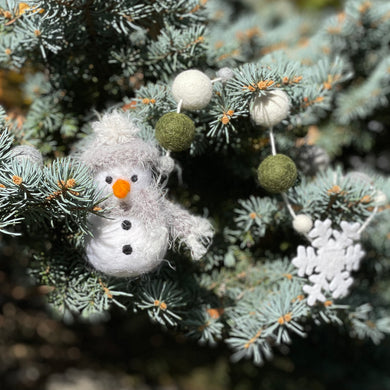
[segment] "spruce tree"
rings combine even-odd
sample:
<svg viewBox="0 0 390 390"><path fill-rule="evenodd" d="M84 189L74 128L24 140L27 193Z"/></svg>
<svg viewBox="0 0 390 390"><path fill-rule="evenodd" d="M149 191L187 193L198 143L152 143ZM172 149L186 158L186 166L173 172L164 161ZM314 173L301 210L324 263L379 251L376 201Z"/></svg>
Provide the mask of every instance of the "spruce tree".
<svg viewBox="0 0 390 390"><path fill-rule="evenodd" d="M247 357L258 365L297 336L309 336L312 326L332 323L347 329L350 336L380 342L390 331L389 288L389 205L390 191L388 150L384 144L390 121L388 102L390 91L390 5L388 1L349 0L338 13L324 13L303 17L290 2L255 2L262 12L254 12L248 4L215 0L160 1L42 0L25 1L1 0L0 5L0 68L24 74L19 115L6 106L0 111L0 232L8 240L16 240L19 235L30 257L27 272L38 285L49 287L48 301L59 317L74 321L104 318L114 306L131 315L144 311L159 325L209 345L227 343L234 362ZM178 110L171 88L174 77L191 68L201 71L214 82L210 104L200 110L182 110L195 124L195 137L188 151L171 152L177 168L167 184L168 198L197 214L208 218L216 230L212 245L201 261L192 261L186 248L170 248L162 267L136 278L115 278L96 271L86 261L84 241L91 231L87 218L92 214L105 216L101 195L88 168L74 156L87 147L92 123L102 113L124 112L138 124L144 139L157 144L155 128L162 115ZM279 114L285 100L287 112Z"/></svg>

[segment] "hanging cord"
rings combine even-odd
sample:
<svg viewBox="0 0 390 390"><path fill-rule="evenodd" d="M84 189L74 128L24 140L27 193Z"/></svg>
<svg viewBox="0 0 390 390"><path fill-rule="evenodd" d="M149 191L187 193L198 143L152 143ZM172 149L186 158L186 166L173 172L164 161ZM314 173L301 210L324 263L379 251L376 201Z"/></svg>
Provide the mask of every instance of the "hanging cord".
<svg viewBox="0 0 390 390"><path fill-rule="evenodd" d="M374 211L373 209L372 213L366 220L360 228L357 233L360 235L367 227L375 216L378 210L378 206L375 206Z"/></svg>
<svg viewBox="0 0 390 390"><path fill-rule="evenodd" d="M271 145L271 149L272 155L276 155L277 154L276 149L275 140L273 132L273 127L270 127L269 130L270 141Z"/></svg>
<svg viewBox="0 0 390 390"><path fill-rule="evenodd" d="M182 105L183 103L183 99L180 99L180 101L178 103L177 109L177 113L180 113L181 111Z"/></svg>

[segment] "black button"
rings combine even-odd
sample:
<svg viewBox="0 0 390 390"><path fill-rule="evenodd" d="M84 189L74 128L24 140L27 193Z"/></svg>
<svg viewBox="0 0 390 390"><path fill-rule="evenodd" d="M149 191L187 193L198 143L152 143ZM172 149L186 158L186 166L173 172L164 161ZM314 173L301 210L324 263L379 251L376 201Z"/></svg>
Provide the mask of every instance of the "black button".
<svg viewBox="0 0 390 390"><path fill-rule="evenodd" d="M133 251L131 246L129 245L124 245L122 248L122 252L126 255L130 255L132 252Z"/></svg>
<svg viewBox="0 0 390 390"><path fill-rule="evenodd" d="M133 175L131 178L131 181L134 182L138 181L138 176L137 175Z"/></svg>
<svg viewBox="0 0 390 390"><path fill-rule="evenodd" d="M111 184L113 180L113 179L111 176L107 176L105 179L105 181L109 184Z"/></svg>
<svg viewBox="0 0 390 390"><path fill-rule="evenodd" d="M129 230L130 229L132 225L130 221L128 220L124 220L121 225L122 227L122 229L127 230Z"/></svg>

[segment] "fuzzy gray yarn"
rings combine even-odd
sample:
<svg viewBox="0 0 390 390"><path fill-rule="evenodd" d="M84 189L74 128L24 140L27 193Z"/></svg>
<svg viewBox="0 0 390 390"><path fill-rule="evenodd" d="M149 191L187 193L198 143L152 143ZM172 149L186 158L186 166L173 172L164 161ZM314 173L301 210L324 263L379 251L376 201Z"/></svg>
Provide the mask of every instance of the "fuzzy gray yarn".
<svg viewBox="0 0 390 390"><path fill-rule="evenodd" d="M109 166L118 165L127 165L132 164L142 166L159 166L160 156L158 149L138 138L134 138L130 141L122 144L106 145L95 141L81 154L80 159L95 172Z"/></svg>

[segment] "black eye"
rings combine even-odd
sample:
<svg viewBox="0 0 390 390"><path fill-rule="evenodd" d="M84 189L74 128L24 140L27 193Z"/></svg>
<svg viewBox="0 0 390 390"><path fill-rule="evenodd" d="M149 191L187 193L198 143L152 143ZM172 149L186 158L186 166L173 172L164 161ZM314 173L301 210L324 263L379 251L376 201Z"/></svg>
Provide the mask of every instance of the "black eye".
<svg viewBox="0 0 390 390"><path fill-rule="evenodd" d="M132 183L133 182L137 182L138 180L138 176L137 175L133 175L131 178Z"/></svg>
<svg viewBox="0 0 390 390"><path fill-rule="evenodd" d="M113 179L111 176L107 176L105 179L105 181L109 184L111 184L113 180Z"/></svg>

